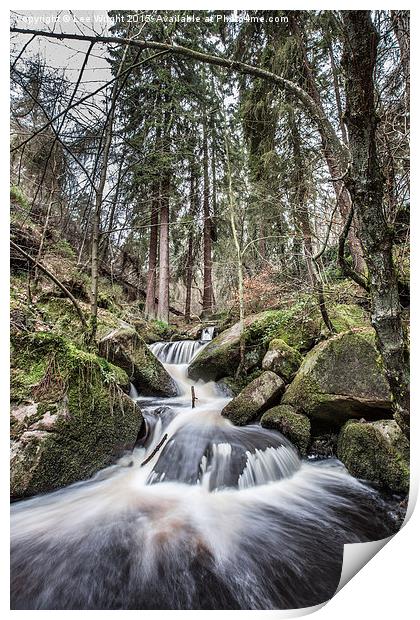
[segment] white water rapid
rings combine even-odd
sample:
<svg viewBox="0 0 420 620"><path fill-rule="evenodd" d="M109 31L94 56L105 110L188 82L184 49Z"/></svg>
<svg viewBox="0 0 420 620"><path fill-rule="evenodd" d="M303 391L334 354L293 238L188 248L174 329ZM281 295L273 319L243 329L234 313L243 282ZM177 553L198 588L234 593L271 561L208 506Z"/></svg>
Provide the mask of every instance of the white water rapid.
<svg viewBox="0 0 420 620"><path fill-rule="evenodd" d="M172 399L144 398L133 390L131 394L140 403L146 424L141 446L92 478L57 491L12 504L11 600L13 609L285 609L315 605L332 597L340 578L343 543L376 540L392 533L385 503L374 489L349 476L338 460L301 460L295 448L279 433L265 429L258 424L237 428L219 414L229 399L222 395L214 383L194 383L198 403L191 409L191 382L187 377L188 364L204 343L188 341L156 344L150 347L180 387L180 395ZM142 466L166 436L163 446Z"/></svg>

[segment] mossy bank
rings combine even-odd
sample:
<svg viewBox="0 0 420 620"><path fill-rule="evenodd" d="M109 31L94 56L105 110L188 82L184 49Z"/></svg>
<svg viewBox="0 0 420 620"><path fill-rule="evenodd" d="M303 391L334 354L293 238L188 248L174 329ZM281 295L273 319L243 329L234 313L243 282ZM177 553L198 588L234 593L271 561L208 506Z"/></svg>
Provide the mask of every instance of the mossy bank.
<svg viewBox="0 0 420 620"><path fill-rule="evenodd" d="M12 342L11 398L12 403L11 420L12 453L11 462L11 493L14 498L51 490L90 476L127 450L133 447L142 424L142 416L139 409L126 393L129 384L127 373L95 354L80 349L63 337L52 333L39 332L32 334L13 335Z"/></svg>

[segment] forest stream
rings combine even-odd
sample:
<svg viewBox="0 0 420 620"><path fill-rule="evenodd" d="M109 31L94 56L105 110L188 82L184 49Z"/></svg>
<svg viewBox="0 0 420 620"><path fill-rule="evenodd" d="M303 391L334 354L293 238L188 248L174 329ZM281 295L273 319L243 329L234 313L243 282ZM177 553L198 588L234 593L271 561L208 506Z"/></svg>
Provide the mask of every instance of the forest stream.
<svg viewBox="0 0 420 620"><path fill-rule="evenodd" d="M187 366L207 340L157 343L150 347L179 385L178 397L161 399L132 394L142 408L146 428L134 451L91 478L57 491L12 504L11 600L13 609L285 609L307 607L326 601L335 593L340 577L344 543L376 540L392 534L396 527L390 515L390 506L374 488L350 476L338 459L301 459L293 445L278 432L262 428L258 423L238 428L219 414L229 400L215 383L193 383L199 401L191 408L191 381L187 377Z"/></svg>

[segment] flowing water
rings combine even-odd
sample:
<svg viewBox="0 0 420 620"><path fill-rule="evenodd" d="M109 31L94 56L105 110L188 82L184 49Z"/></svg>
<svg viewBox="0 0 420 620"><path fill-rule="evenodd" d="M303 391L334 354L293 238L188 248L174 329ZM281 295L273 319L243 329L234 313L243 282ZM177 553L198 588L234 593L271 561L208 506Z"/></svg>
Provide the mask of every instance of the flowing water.
<svg viewBox="0 0 420 620"><path fill-rule="evenodd" d="M376 490L349 476L338 460L301 460L294 447L280 434L255 424L237 428L219 414L229 399L221 395L215 383L195 383L197 406L192 410L190 391L192 382L187 379L187 365L205 343L188 341L150 345L179 385L180 395L171 399L141 398L133 389L131 395L139 401L147 424L137 449L91 479L45 495L12 504L11 535L11 597L13 609L283 609L312 606L332 597L340 579L343 544L384 538L396 529L387 506ZM150 458L165 437L164 445Z"/></svg>

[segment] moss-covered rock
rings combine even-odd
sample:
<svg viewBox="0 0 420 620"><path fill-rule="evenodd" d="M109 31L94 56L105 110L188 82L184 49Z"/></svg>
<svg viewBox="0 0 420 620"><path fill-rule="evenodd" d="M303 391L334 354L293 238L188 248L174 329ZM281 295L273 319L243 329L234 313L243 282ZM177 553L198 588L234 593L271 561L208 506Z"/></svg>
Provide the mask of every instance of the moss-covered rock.
<svg viewBox="0 0 420 620"><path fill-rule="evenodd" d="M333 426L341 426L347 419L354 418L380 419L391 415L391 396L388 383L383 371L379 354L375 346L373 333L368 330L360 330L337 335L317 345L306 357L293 381L286 391L282 403L295 407L298 412L303 413L314 419L326 421Z"/></svg>
<svg viewBox="0 0 420 620"><path fill-rule="evenodd" d="M266 371L246 386L239 395L232 400L222 411L222 415L230 420L237 425L244 425L252 422L259 418L263 412L280 400L281 395L284 390L284 382L279 376L270 371Z"/></svg>
<svg viewBox="0 0 420 620"><path fill-rule="evenodd" d="M130 379L138 391L144 395L175 396L178 392L176 384L160 362L151 352L133 327L125 326L112 331L99 342L99 351L105 358L126 371Z"/></svg>
<svg viewBox="0 0 420 620"><path fill-rule="evenodd" d="M288 345L282 339L275 339L270 342L268 350L262 361L262 366L263 370L271 370L280 376L286 383L290 383L298 370L303 360L302 356L299 352Z"/></svg>
<svg viewBox="0 0 420 620"><path fill-rule="evenodd" d="M359 305L352 303L332 303L329 307L329 317L337 333L341 333L356 328L370 328L370 322L369 315L366 310Z"/></svg>
<svg viewBox="0 0 420 620"><path fill-rule="evenodd" d="M397 424L394 420L381 420L368 423L364 423L350 419L342 429L339 436L337 451L338 456L353 476L374 482L397 492L407 493L409 488L409 445L408 441Z"/></svg>
<svg viewBox="0 0 420 620"><path fill-rule="evenodd" d="M280 432L296 446L302 455L305 455L310 441L310 420L305 416L296 412L290 405L280 405L270 409L264 413L261 419L261 424L263 427L276 430Z"/></svg>
<svg viewBox="0 0 420 620"><path fill-rule="evenodd" d="M260 366L268 348L270 342L276 339L280 339L290 347L302 353L310 350L323 336L324 328L317 303L311 296L303 296L296 301L291 302L289 307L279 310L271 310L246 317L244 324L245 354L245 369L247 373ZM240 360L240 323L238 322L218 335L198 354L189 367L189 375L192 379L217 380L226 376L234 376ZM333 304L331 311L332 319L337 331L347 330L354 327L368 326L368 315L361 307L350 304Z"/></svg>
<svg viewBox="0 0 420 620"><path fill-rule="evenodd" d="M240 359L240 338L241 334L240 323L236 324L222 333L211 341L199 352L190 365L188 369L188 373L191 378L195 380L202 379L206 381L215 380L234 375ZM247 368L257 365L262 359L264 352L259 345L253 349L247 348L246 353L246 364ZM245 330L255 318L252 316L245 319Z"/></svg>
<svg viewBox="0 0 420 620"><path fill-rule="evenodd" d="M21 497L52 490L90 476L128 449L132 449L142 424L141 411L125 393L129 383L126 373L102 358L77 348L63 337L51 333L40 332L28 335L16 335L12 337L11 424L12 449L11 454L11 492L13 497Z"/></svg>
<svg viewBox="0 0 420 620"><path fill-rule="evenodd" d="M306 334L303 339L302 333L306 331L302 326L295 332L291 325L291 316L289 311L268 311L246 317L244 324L245 356L245 371L248 372L260 366L271 340L275 338L282 338L293 345L302 344L302 338L308 348L313 340L313 335ZM234 376L240 361L240 339L241 335L240 322L224 331L215 338L195 357L188 370L189 376L193 379L216 380L228 376Z"/></svg>

